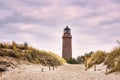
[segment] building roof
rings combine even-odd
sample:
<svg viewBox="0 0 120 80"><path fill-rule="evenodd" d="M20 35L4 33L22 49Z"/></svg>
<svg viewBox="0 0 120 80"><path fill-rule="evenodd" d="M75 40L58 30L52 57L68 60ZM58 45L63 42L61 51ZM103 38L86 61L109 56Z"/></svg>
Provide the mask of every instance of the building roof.
<svg viewBox="0 0 120 80"><path fill-rule="evenodd" d="M63 29L66 30L72 30L67 26Z"/></svg>

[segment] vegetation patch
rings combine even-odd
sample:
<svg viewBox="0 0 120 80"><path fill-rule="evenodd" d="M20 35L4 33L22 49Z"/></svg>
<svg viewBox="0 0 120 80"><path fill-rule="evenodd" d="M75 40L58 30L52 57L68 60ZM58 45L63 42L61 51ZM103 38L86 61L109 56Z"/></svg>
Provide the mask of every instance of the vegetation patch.
<svg viewBox="0 0 120 80"><path fill-rule="evenodd" d="M65 63L65 60L57 55L51 52L43 51L44 50L39 50L29 46L28 45L27 43L21 44L17 44L13 41L12 43L0 43L0 55L1 57L5 57L5 56L14 58L16 61L16 58L18 62L23 61L27 61L34 64L41 64L46 66L48 65L52 65L57 66L61 65Z"/></svg>

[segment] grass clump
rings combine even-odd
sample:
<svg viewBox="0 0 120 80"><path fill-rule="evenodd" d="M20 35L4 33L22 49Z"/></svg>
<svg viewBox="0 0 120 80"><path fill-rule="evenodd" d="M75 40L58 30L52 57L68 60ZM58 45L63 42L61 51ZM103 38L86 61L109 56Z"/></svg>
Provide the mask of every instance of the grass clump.
<svg viewBox="0 0 120 80"><path fill-rule="evenodd" d="M116 47L118 48L114 48L114 50L113 50L109 53L107 54L106 59L104 63L106 66L107 64L107 67L111 70L107 73L117 72L115 71L120 71L120 47Z"/></svg>
<svg viewBox="0 0 120 80"><path fill-rule="evenodd" d="M93 54L90 56L92 57L90 57L86 60L87 64L87 68L89 68L93 66L95 64L99 64L103 62L104 62L106 54L105 53L105 52L99 50L97 51Z"/></svg>
<svg viewBox="0 0 120 80"><path fill-rule="evenodd" d="M15 59L20 59L17 61L27 61L34 64L41 64L46 66L47 65L52 65L56 66L54 65L58 66L61 65L65 63L65 60L60 57L57 55L51 52L43 51L44 50L39 50L29 46L28 45L27 43L22 44L18 44L13 41L12 44L4 43L5 44L1 43L0 44L0 55L1 57L5 57L6 56L11 57Z"/></svg>
<svg viewBox="0 0 120 80"><path fill-rule="evenodd" d="M97 50L99 51L97 51L89 57L87 57L86 62L86 64L85 64L87 67L87 69L93 66L94 65L104 63L104 65L106 65L108 69L109 69L107 73L109 74L110 73L116 72L120 72L120 47L118 47L114 48L111 52L107 53L102 51Z"/></svg>

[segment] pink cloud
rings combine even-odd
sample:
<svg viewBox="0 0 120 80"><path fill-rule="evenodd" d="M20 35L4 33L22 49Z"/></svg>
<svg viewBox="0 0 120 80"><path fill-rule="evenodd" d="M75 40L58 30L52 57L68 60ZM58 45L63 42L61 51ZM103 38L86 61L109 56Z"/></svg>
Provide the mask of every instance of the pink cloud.
<svg viewBox="0 0 120 80"><path fill-rule="evenodd" d="M6 9L0 9L0 20L2 20L8 17L14 16L13 15L13 14L10 10Z"/></svg>
<svg viewBox="0 0 120 80"><path fill-rule="evenodd" d="M107 0L71 0L67 1L63 0L3 0L4 4L8 9L0 11L0 17L2 21L3 25L2 26L4 27L0 27L0 33L5 40L9 39L25 41L28 39L33 46L52 51L60 54L61 56L61 52L62 36L64 27L68 24L69 27L69 24L72 30L73 40L73 51L75 55L79 55L79 53L83 53L87 51L99 49L107 50L113 47L115 42L114 41L114 40L119 39L119 30L120 30L119 26L120 26L119 22L120 15L119 17L120 12L119 3L113 3L113 1ZM6 35L9 34L9 38L3 36L5 36ZM2 20L6 17L6 21ZM10 16L12 16L12 20L11 18L9 19ZM31 3L29 3L25 2L27 1ZM32 2L33 3L35 4L33 6ZM36 5L37 2L37 7ZM119 21L115 21L116 20L117 20ZM53 47L50 46L52 45Z"/></svg>

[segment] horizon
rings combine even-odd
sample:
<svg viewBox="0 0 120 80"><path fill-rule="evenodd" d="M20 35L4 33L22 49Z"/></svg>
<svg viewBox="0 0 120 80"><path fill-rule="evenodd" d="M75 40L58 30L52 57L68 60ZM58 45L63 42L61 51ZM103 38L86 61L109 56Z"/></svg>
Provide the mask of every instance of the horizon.
<svg viewBox="0 0 120 80"><path fill-rule="evenodd" d="M110 51L115 47L118 45L116 40L120 40L120 11L119 5L120 7L120 1L118 0L107 0L103 1L89 0L72 0L68 1L62 0L33 0L9 0L11 1L5 0L1 0L0 3L0 42L10 42L14 41L17 43L22 43L27 42L29 45L41 50L44 50L53 52L59 55L60 56L62 56L62 39L63 31L67 24L71 28L72 42L72 53L73 57L78 57L76 56L82 55L91 51L101 50L109 52Z"/></svg>

